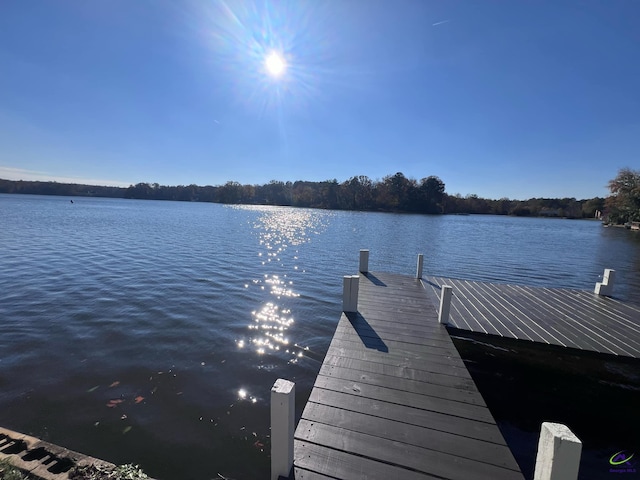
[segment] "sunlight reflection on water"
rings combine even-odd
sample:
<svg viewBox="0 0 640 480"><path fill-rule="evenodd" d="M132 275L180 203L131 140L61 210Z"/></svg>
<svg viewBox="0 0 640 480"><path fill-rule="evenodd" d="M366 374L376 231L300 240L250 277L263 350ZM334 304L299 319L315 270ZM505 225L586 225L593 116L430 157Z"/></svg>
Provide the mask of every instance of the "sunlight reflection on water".
<svg viewBox="0 0 640 480"><path fill-rule="evenodd" d="M287 356L289 363L297 363L308 348L292 341L292 329L295 323L292 307L296 304L291 301L301 295L295 291L294 281L290 276L291 271L305 273L304 269L298 269L298 249L291 248L310 242L313 235L321 234L326 227L330 213L316 210L294 209L280 207L240 205L229 207L241 210L257 211L261 213L252 226L257 235L260 248L257 255L261 266L271 269L260 278L254 278L250 284L244 284L245 289L258 287L261 292L266 292L273 298L262 302L251 314L253 322L247 326L250 332L248 340L236 339L237 347L243 349L249 344L253 347L253 351L259 355L278 352Z"/></svg>

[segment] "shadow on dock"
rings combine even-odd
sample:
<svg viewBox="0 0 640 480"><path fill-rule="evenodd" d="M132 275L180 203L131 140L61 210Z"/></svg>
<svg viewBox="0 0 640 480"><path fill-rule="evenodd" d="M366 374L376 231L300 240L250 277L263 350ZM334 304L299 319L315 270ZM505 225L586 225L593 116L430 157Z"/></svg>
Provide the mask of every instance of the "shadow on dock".
<svg viewBox="0 0 640 480"><path fill-rule="evenodd" d="M369 323L359 312L350 312L345 313L350 323L362 341L366 348L377 350L381 352L388 353L389 351L388 347L372 326Z"/></svg>
<svg viewBox="0 0 640 480"><path fill-rule="evenodd" d="M387 285L377 277L373 274L370 272L365 272L367 273L362 273L363 276L370 280L373 284L377 286L386 287Z"/></svg>

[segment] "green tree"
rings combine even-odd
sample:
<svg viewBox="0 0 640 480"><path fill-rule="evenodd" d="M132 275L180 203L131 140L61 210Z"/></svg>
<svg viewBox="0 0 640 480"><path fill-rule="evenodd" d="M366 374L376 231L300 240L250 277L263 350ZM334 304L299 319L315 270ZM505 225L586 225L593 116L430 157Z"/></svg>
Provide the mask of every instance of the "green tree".
<svg viewBox="0 0 640 480"><path fill-rule="evenodd" d="M617 176L609 182L608 186L612 195L606 199L606 206L608 210L609 220L614 223L623 223L631 221L640 221L640 171L635 171L628 168L624 168L619 171Z"/></svg>
<svg viewBox="0 0 640 480"><path fill-rule="evenodd" d="M414 200L417 196L417 185L415 180L406 178L403 173L398 172L394 175L389 175L383 178L382 182L377 185L377 203L379 208L383 210L398 211L412 211L411 207Z"/></svg>
<svg viewBox="0 0 640 480"><path fill-rule="evenodd" d="M237 182L229 181L226 184L218 188L216 197L216 201L220 203L231 204L236 204L240 203L242 198L243 188L241 184Z"/></svg>
<svg viewBox="0 0 640 480"><path fill-rule="evenodd" d="M419 210L426 213L441 213L445 189L445 185L439 177L435 176L430 176L422 179L420 182L419 191L419 195L421 203Z"/></svg>
<svg viewBox="0 0 640 480"><path fill-rule="evenodd" d="M339 185L336 178L331 180L327 180L319 183L321 198L321 208L334 209L338 208L338 195Z"/></svg>

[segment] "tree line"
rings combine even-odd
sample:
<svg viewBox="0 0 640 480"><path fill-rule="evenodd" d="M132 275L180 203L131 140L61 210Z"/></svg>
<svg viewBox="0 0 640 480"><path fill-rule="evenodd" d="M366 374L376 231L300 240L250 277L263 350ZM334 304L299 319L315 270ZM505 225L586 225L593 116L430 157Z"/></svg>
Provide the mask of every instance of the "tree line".
<svg viewBox="0 0 640 480"><path fill-rule="evenodd" d="M329 209L431 213L442 213L445 185L438 177L430 176L418 181L406 177L399 172L394 175L385 176L382 181L374 181L365 176L356 176L340 184L336 179L318 182L300 181L292 182L272 181L263 185L243 185L237 182L228 182L224 185L215 187L190 185L185 187L172 187L155 184L139 184L129 187L125 194L125 198L204 201L229 204L253 204L276 205Z"/></svg>
<svg viewBox="0 0 640 480"><path fill-rule="evenodd" d="M417 181L399 172L375 181L366 176L356 176L340 183L336 179L317 182L302 181L284 182L275 180L263 185L249 185L231 181L219 186L209 186L188 185L168 186L155 183L140 183L127 187L107 187L49 182L0 180L0 193L12 193L164 200L212 202L230 204L247 204L278 205L313 208L437 214L485 214L582 218L591 218L605 209L605 198L579 200L572 198L553 199L545 198L534 198L527 200L512 200L505 198L495 200L482 198L475 195L450 195L446 193L444 182L436 176L429 176Z"/></svg>

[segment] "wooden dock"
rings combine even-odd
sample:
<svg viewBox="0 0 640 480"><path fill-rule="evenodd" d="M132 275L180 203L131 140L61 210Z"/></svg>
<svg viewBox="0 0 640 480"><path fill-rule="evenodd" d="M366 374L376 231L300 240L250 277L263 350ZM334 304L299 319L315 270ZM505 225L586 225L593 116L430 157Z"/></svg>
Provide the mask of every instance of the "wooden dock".
<svg viewBox="0 0 640 480"><path fill-rule="evenodd" d="M432 299L421 281L407 276L378 273L360 275L358 313L343 313L307 404L295 432L294 449L294 474L296 479L390 479L523 479L522 474L445 328L439 324Z"/></svg>
<svg viewBox="0 0 640 480"><path fill-rule="evenodd" d="M439 305L441 286L452 285L453 291L448 326L471 332L626 357L640 358L640 306L597 295L589 291L532 287L463 280L438 277L425 277L422 281L434 305Z"/></svg>

